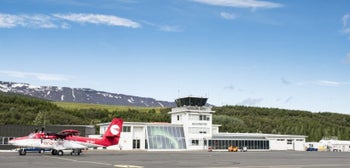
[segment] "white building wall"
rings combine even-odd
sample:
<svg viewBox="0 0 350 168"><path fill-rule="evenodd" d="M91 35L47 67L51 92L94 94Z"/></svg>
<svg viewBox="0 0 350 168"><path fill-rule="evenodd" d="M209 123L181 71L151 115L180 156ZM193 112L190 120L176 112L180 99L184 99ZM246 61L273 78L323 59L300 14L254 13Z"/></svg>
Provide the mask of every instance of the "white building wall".
<svg viewBox="0 0 350 168"><path fill-rule="evenodd" d="M295 149L293 150L300 151L305 151L306 149L304 143L305 145L305 139L300 139L302 138L298 139L300 138L296 139L295 139L294 143L295 141Z"/></svg>
<svg viewBox="0 0 350 168"><path fill-rule="evenodd" d="M132 139L135 140L139 140L140 142L140 148L138 149L145 149L145 138L146 140L145 133L145 126L133 126L132 129L133 135ZM132 149L134 148L131 145Z"/></svg>
<svg viewBox="0 0 350 168"><path fill-rule="evenodd" d="M268 138L270 143L270 150L292 150L301 151L305 151L305 138L291 138L293 137L288 138L284 138L282 134L282 137L280 138Z"/></svg>
<svg viewBox="0 0 350 168"><path fill-rule="evenodd" d="M211 107L194 107L190 106L188 107L181 107L173 108L171 112L170 111L171 117L171 123L174 124L182 124L184 129L184 133L186 138L187 149L190 150L199 150L204 149L204 141L212 136L212 115L213 111L211 111Z"/></svg>
<svg viewBox="0 0 350 168"><path fill-rule="evenodd" d="M286 139L282 139L282 138L280 139L271 139L269 140L270 146L270 150L287 150L287 148Z"/></svg>

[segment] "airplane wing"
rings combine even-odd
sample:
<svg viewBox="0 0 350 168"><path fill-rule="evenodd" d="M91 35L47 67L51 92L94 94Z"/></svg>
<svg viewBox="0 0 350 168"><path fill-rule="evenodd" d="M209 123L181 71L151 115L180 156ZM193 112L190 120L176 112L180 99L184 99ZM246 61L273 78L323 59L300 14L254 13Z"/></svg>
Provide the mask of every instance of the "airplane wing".
<svg viewBox="0 0 350 168"><path fill-rule="evenodd" d="M76 149L84 149L88 147L83 145L82 145L74 141L66 140L57 140L57 144L56 142L54 146L53 144L53 149L58 150Z"/></svg>
<svg viewBox="0 0 350 168"><path fill-rule="evenodd" d="M58 131L55 135L59 138L63 139L67 137L67 136L78 135L79 133L79 131L78 130L68 129L67 130L63 130L59 132Z"/></svg>

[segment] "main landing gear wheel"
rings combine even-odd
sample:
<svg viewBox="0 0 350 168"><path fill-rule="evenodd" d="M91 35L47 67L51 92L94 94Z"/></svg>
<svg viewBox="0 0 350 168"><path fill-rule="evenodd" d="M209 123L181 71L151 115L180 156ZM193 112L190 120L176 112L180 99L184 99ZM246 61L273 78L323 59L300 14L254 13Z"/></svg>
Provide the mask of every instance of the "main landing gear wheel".
<svg viewBox="0 0 350 168"><path fill-rule="evenodd" d="M80 155L82 151L80 150L82 149L73 149L75 150L71 150L73 151L69 154L74 155Z"/></svg>
<svg viewBox="0 0 350 168"><path fill-rule="evenodd" d="M58 153L58 151L56 150L52 150L51 154L53 155L57 155Z"/></svg>
<svg viewBox="0 0 350 168"><path fill-rule="evenodd" d="M64 154L62 150L59 150L57 154L58 156L62 156Z"/></svg>

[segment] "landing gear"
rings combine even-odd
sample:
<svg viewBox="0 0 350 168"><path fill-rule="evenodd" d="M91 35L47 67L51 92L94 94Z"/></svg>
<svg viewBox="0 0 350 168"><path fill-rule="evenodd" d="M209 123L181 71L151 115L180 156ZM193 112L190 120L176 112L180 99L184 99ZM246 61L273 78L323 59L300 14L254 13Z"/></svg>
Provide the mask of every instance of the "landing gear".
<svg viewBox="0 0 350 168"><path fill-rule="evenodd" d="M53 149L51 153L53 155L57 155L58 153L58 151Z"/></svg>
<svg viewBox="0 0 350 168"><path fill-rule="evenodd" d="M82 149L73 149L73 151L69 154L74 155L80 155L82 151L80 150Z"/></svg>
<svg viewBox="0 0 350 168"><path fill-rule="evenodd" d="M56 155L61 156L65 153L61 150L57 150L53 149L51 153L52 155Z"/></svg>
<svg viewBox="0 0 350 168"><path fill-rule="evenodd" d="M62 150L58 150L57 154L58 156L62 156L64 154Z"/></svg>
<svg viewBox="0 0 350 168"><path fill-rule="evenodd" d="M21 149L17 152L19 152L19 155L26 155L26 150L22 149Z"/></svg>

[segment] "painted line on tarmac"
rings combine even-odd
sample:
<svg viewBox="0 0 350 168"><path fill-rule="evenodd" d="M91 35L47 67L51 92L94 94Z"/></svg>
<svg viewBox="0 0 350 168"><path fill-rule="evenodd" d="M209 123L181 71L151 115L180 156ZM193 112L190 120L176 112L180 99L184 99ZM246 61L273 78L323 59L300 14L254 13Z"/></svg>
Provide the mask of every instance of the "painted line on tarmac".
<svg viewBox="0 0 350 168"><path fill-rule="evenodd" d="M331 167L350 167L350 164L310 164L306 165L274 165L258 166L241 166L238 168L297 168L314 167L328 167L326 168Z"/></svg>
<svg viewBox="0 0 350 168"><path fill-rule="evenodd" d="M143 166L129 165L114 165L114 167L119 168L143 168Z"/></svg>
<svg viewBox="0 0 350 168"><path fill-rule="evenodd" d="M49 156L44 156L46 157L56 159L68 161L82 163L94 164L98 165L113 166L113 164L106 163L100 162L84 161L75 160L75 159L64 158L57 156L59 157L55 156L57 157Z"/></svg>

